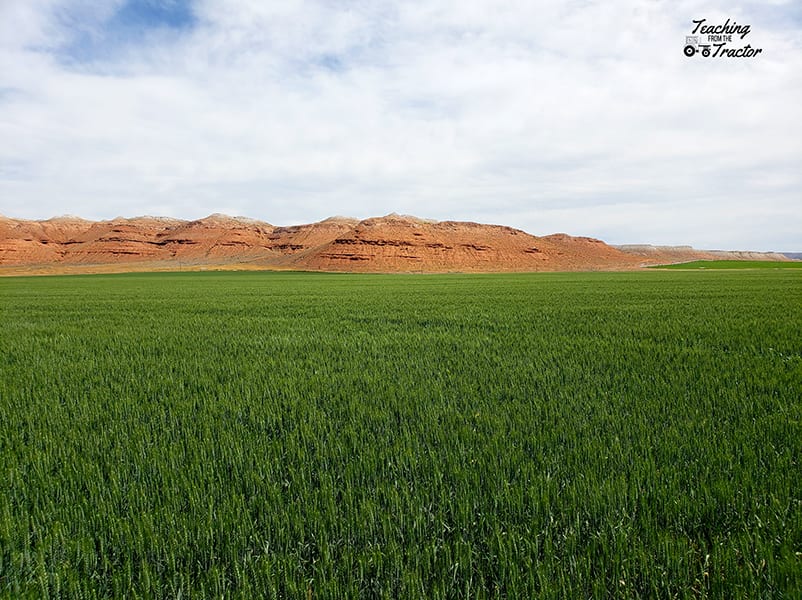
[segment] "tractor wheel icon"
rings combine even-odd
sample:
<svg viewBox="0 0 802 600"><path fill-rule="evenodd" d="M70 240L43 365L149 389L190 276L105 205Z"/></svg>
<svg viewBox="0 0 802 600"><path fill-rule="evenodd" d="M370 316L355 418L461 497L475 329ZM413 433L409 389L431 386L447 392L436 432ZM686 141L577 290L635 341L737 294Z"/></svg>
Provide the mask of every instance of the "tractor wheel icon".
<svg viewBox="0 0 802 600"><path fill-rule="evenodd" d="M692 45L686 45L684 48L684 52L685 56L689 57L693 57L696 53L697 52L696 48Z"/></svg>
<svg viewBox="0 0 802 600"><path fill-rule="evenodd" d="M709 48L704 48L702 51L703 58L704 57L709 57L711 52Z"/></svg>

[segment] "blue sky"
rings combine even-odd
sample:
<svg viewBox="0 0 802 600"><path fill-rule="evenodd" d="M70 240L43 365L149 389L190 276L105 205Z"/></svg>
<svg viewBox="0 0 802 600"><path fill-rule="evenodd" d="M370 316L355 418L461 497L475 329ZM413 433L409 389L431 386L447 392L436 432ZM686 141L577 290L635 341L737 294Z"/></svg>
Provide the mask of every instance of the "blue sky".
<svg viewBox="0 0 802 600"><path fill-rule="evenodd" d="M336 214L363 217L399 212L427 218L469 220L510 225L540 235L561 231L617 243L689 244L704 248L802 251L802 8L798 2L595 1L580 2L432 0L399 3L375 1L153 0L2 0L0 8L0 215L40 219L67 213L95 219L147 214L194 218L217 212L248 216L281 225L314 221ZM752 27L744 42L764 50L755 59L685 57L681 50L696 18L715 24L729 19Z"/></svg>
<svg viewBox="0 0 802 600"><path fill-rule="evenodd" d="M90 64L99 59L110 60L126 60L123 51L136 52L137 47L152 43L154 34L190 35L196 24L192 3L178 0L127 0L121 4L114 5L112 10L97 17L87 13L87 8L79 5L73 6L66 4L55 12L56 25L67 32L64 42L55 48L54 57L70 66L75 67L82 63Z"/></svg>

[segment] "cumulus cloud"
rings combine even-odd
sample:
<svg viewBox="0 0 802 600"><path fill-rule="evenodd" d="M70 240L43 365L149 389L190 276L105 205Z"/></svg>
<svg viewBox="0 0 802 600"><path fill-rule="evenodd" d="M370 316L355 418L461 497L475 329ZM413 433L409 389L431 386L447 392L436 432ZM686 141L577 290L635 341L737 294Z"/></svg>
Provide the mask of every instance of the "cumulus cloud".
<svg viewBox="0 0 802 600"><path fill-rule="evenodd" d="M242 214L280 224L314 221L336 213L363 217L392 212L510 224L539 235L559 231L600 237L611 242L690 243L704 248L801 249L802 241L802 15L794 2L747 2L734 9L722 2L662 1L505 2L444 0L396 3L229 0L111 2L99 13L84 0L8 0L0 5L0 140L0 213L35 219L70 212L94 219L150 213L192 218L215 212ZM706 59L682 55L684 39L698 18L751 24L748 42L764 51L755 59Z"/></svg>

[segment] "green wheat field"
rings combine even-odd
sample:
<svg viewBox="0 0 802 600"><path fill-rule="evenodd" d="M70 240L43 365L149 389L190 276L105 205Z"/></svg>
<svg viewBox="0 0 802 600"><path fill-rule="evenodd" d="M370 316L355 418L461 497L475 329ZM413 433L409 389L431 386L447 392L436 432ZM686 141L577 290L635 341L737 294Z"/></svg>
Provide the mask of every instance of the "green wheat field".
<svg viewBox="0 0 802 600"><path fill-rule="evenodd" d="M286 273L188 273L54 277L0 278L0 598L802 598L802 273L796 270L710 271L621 273L480 275L345 275Z"/></svg>

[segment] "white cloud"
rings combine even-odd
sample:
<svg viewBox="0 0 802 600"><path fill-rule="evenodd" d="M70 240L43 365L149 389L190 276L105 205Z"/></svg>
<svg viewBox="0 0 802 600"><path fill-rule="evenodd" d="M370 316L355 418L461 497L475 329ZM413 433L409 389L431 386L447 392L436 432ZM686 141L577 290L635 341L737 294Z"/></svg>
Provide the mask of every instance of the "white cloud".
<svg viewBox="0 0 802 600"><path fill-rule="evenodd" d="M539 235L561 230L616 242L641 241L755 249L802 249L802 55L799 14L794 7L747 3L735 14L724 3L676 2L450 2L368 3L204 1L195 4L195 25L178 31L155 27L139 39L86 56L68 56L85 2L12 0L0 5L0 139L13 141L0 145L0 213L37 219L68 212L92 218L153 213L195 218L212 212L234 212L283 224L345 214L362 217L396 211L436 218L472 219L513 225ZM765 51L755 60L685 58L681 47L695 17L721 23L728 17L753 26L748 41ZM102 36L111 13L86 22L83 35ZM778 17L785 11L796 20L793 27Z"/></svg>

